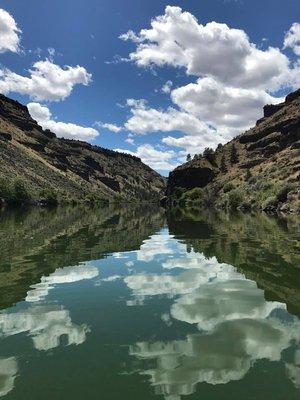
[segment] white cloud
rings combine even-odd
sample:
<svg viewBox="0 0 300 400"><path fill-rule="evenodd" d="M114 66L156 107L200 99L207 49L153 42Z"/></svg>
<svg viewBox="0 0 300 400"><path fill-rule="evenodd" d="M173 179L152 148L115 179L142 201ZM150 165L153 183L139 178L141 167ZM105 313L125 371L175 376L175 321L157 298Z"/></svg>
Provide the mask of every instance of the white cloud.
<svg viewBox="0 0 300 400"><path fill-rule="evenodd" d="M122 129L122 127L115 125L117 124L108 123L104 123L100 121L98 121L94 124L102 128L108 129L110 131L115 133L119 133Z"/></svg>
<svg viewBox="0 0 300 400"><path fill-rule="evenodd" d="M134 139L128 135L126 139L125 138L125 142L130 143L128 144L134 145L135 143L134 144Z"/></svg>
<svg viewBox="0 0 300 400"><path fill-rule="evenodd" d="M216 127L221 131L230 131L236 134L237 129L241 132L249 127L256 120L262 116L262 109L265 104L274 104L283 101L283 99L274 97L262 90L237 88L226 86L212 78L198 79L197 83L191 83L185 86L173 90L171 94L172 101L182 109Z"/></svg>
<svg viewBox="0 0 300 400"><path fill-rule="evenodd" d="M8 12L3 9L0 9L0 53L3 53L7 51L15 52L16 53L20 51L20 37L21 31L18 27L14 19Z"/></svg>
<svg viewBox="0 0 300 400"><path fill-rule="evenodd" d="M163 138L163 144L180 148L191 154L202 152L205 147L216 147L218 143L224 143L251 127L262 115L262 107L266 104L275 104L283 100L270 94L281 88L297 88L300 83L300 62L293 62L277 48L269 47L263 50L250 41L246 33L242 30L231 28L225 24L213 22L202 25L190 12L185 12L179 7L167 6L164 14L151 20L151 29L143 29L137 34L132 31L122 35L122 39L131 40L136 44L136 49L128 57L140 67L171 66L184 69L186 74L198 77L197 81L171 91L172 82L168 80L161 90L165 93L171 93L171 100L178 108L171 107L165 110L159 110L148 107L145 101L128 100L127 104L131 107L131 115L125 125L126 129L139 134L143 134L160 131L165 132L179 131L184 134L180 137L172 135ZM300 24L293 24L285 38L285 47L292 47L295 52L299 51Z"/></svg>
<svg viewBox="0 0 300 400"><path fill-rule="evenodd" d="M127 104L130 108L131 114L132 114L124 125L126 129L137 134L146 134L152 132L163 132L178 131L194 135L204 134L204 135L211 129L203 122L202 122L194 116L187 113L179 111L171 107L164 111L148 107L148 106L145 100L140 100L128 99Z"/></svg>
<svg viewBox="0 0 300 400"><path fill-rule="evenodd" d="M152 168L156 170L162 170L160 171L170 170L174 168L178 164L175 159L176 154L172 151L161 151L156 149L150 144L144 144L139 146L138 146L135 152L125 149L115 149L115 151L122 152L134 155L140 158L144 163L148 165Z"/></svg>
<svg viewBox="0 0 300 400"><path fill-rule="evenodd" d="M173 85L173 82L171 80L167 80L169 81L166 81L164 85L162 86L161 91L166 94L171 92L171 89Z"/></svg>
<svg viewBox="0 0 300 400"><path fill-rule="evenodd" d="M300 24L298 23L293 23L289 30L286 34L284 40L284 48L288 48L288 47L292 49L296 55L300 56Z"/></svg>
<svg viewBox="0 0 300 400"><path fill-rule="evenodd" d="M8 69L4 69L0 70L0 92L6 94L11 92L15 92L23 95L27 95L31 98L38 101L56 101L63 100L70 95L75 85L78 84L88 85L91 81L91 74L87 72L85 68L80 66L73 67L69 66L61 67L55 64L50 60L36 61L29 71L30 77L26 77L13 72Z"/></svg>
<svg viewBox="0 0 300 400"><path fill-rule="evenodd" d="M187 74L201 77L206 76L212 76L224 83L235 87L256 88L276 88L283 83L282 80L289 68L289 60L278 48L270 47L264 51L249 41L247 34L242 30L230 28L225 24L210 22L205 25L199 24L196 18L189 12L183 12L181 7L167 6L164 15L152 19L150 29L142 29L139 34L129 33L125 34L128 41L132 36L137 44L136 51L130 54L130 59L140 66L150 66L154 64L158 66L169 65L176 67L185 67Z"/></svg>
<svg viewBox="0 0 300 400"><path fill-rule="evenodd" d="M120 35L119 38L120 39L125 41L129 41L129 40L136 43L141 42L141 38L139 38L138 34L137 36L133 30L129 30L128 32Z"/></svg>
<svg viewBox="0 0 300 400"><path fill-rule="evenodd" d="M27 106L30 114L44 129L48 129L53 132L59 137L88 141L92 140L100 134L96 129L89 127L85 127L71 123L58 122L53 119L51 119L52 115L48 107L45 106L38 103L28 103Z"/></svg>

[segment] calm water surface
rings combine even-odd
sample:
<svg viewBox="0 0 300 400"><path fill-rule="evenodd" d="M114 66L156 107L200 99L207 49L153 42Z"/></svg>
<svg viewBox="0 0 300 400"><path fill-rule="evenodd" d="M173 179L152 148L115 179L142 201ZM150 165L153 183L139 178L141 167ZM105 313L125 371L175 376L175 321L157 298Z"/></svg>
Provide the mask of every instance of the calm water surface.
<svg viewBox="0 0 300 400"><path fill-rule="evenodd" d="M90 210L77 208L52 210L7 211L0 213L0 397L6 400L81 400L108 399L115 400L254 399L300 399L300 220L295 217L274 218L263 215L232 215L175 211L170 215L157 208L133 208Z"/></svg>

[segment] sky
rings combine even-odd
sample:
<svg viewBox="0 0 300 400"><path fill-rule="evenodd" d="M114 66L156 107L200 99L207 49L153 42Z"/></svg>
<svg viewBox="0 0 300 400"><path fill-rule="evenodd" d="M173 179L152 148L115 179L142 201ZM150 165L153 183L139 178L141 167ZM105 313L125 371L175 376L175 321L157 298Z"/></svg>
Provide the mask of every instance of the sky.
<svg viewBox="0 0 300 400"><path fill-rule="evenodd" d="M84 0L2 0L0 4L0 92L27 105L31 115L40 125L53 131L57 136L84 140L103 147L129 152L138 156L147 164L164 175L186 160L187 154L199 154L207 147L215 148L220 143L225 143L255 124L256 120L262 117L262 105L281 102L286 94L300 86L300 0L184 0L180 1L136 0Z"/></svg>

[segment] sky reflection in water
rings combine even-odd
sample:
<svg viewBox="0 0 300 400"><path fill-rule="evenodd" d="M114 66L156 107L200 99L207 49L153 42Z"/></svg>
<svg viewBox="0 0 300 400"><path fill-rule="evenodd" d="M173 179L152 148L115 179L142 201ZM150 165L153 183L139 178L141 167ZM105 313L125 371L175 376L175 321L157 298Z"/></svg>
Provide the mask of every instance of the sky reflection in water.
<svg viewBox="0 0 300 400"><path fill-rule="evenodd" d="M217 260L216 256L209 257L196 250L181 237L170 234L166 227L144 239L137 250L113 252L95 260L90 259L73 266L62 267L47 275L42 275L38 283L31 284L24 300L0 313L0 338L5 344L5 357L0 357L0 396L16 399L21 395L14 389L22 379L22 372L18 370L19 359L36 356L36 350L44 360L57 349L65 349L70 346L75 357L79 347L84 344L89 357L94 357L89 346L94 346L93 336L102 341L99 326L107 324L107 333L114 335L113 326L118 328L122 343L118 346L112 341L103 342L102 345L117 347L117 360L111 374L111 383L118 377L140 376L146 378L143 382L144 398L152 398L151 392L168 400L178 400L197 391L201 384L219 385L242 380L259 361L264 361L265 368L270 368L270 363L280 363L282 370L282 380L288 380L293 387L292 396L300 387L300 320L288 312L286 304L279 301L267 301L263 290L234 266ZM118 326L119 314L110 316L111 327L103 315L99 314L99 325L90 322L96 319L98 297L100 293L105 293L104 301L118 304L125 320L127 313L136 313L134 330L136 335L122 335L123 326ZM159 317L159 326L146 336L141 326L145 320L139 320L139 309L144 309L148 319ZM23 347L17 344L21 336L30 338ZM94 384L101 392L101 380L95 378ZM122 361L121 348L127 348L127 355ZM91 361L84 357L82 368ZM86 313L92 303L92 308L91 315ZM107 395L103 392L104 398L114 398ZM44 398L51 398L47 392Z"/></svg>

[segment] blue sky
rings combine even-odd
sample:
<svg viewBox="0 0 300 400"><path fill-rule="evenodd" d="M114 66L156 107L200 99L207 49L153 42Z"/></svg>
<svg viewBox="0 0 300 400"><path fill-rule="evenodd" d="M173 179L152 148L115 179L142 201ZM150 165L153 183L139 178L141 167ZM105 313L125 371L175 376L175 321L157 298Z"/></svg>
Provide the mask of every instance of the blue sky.
<svg viewBox="0 0 300 400"><path fill-rule="evenodd" d="M28 105L31 114L43 126L51 129L61 136L83 139L104 147L127 150L140 156L142 160L164 174L185 159L187 153L200 153L206 146L215 147L218 143L227 141L250 126L260 117L262 104L281 101L281 97L299 85L300 26L297 20L300 14L299 0L245 0L241 1L209 0L162 1L130 0L88 0L43 0L9 0L0 2L0 92Z"/></svg>

